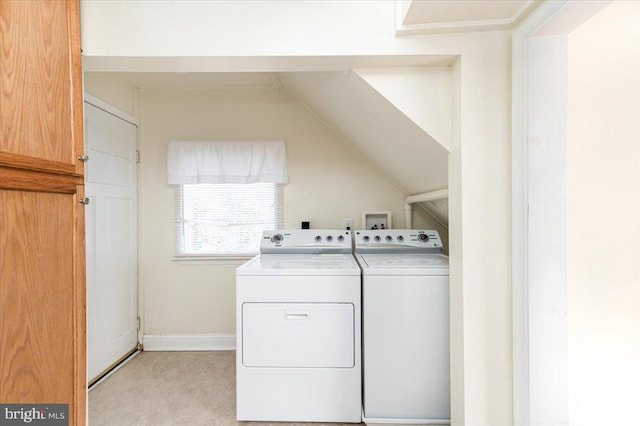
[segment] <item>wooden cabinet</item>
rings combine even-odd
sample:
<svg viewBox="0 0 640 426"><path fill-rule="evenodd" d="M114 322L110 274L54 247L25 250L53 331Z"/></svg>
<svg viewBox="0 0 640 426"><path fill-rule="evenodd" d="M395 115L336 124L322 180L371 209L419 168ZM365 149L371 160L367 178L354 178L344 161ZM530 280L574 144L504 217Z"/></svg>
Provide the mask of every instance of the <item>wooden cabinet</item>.
<svg viewBox="0 0 640 426"><path fill-rule="evenodd" d="M84 425L86 413L86 367L84 207L77 201L83 197L83 163L77 159L82 153L82 95L78 0L58 1L1 0L0 5L0 403L69 403L69 425Z"/></svg>
<svg viewBox="0 0 640 426"><path fill-rule="evenodd" d="M19 167L71 174L83 174L82 162L77 161L77 156L81 154L83 145L82 130L82 84L78 5L76 1L61 1L3 0L0 4L0 50L1 54L0 75L0 109L1 113L0 134L0 164L8 164Z"/></svg>

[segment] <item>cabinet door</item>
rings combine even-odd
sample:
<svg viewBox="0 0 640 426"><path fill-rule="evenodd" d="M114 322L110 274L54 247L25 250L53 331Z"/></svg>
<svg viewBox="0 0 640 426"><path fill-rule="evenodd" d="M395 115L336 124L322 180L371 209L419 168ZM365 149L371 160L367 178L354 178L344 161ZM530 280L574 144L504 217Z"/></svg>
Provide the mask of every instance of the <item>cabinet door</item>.
<svg viewBox="0 0 640 426"><path fill-rule="evenodd" d="M59 173L82 174L82 163L77 158L82 152L82 85L78 1L39 1L1 0L0 8L0 111L0 164Z"/></svg>
<svg viewBox="0 0 640 426"><path fill-rule="evenodd" d="M33 173L20 171L7 173L0 171L4 186L15 184L15 190L0 189L0 348L0 401L7 403L69 403L69 425L84 424L85 408L85 360L84 267L82 262L84 250L84 211L78 200L82 187L63 177L55 184L46 184L42 191L20 190L20 172L27 178L33 178Z"/></svg>

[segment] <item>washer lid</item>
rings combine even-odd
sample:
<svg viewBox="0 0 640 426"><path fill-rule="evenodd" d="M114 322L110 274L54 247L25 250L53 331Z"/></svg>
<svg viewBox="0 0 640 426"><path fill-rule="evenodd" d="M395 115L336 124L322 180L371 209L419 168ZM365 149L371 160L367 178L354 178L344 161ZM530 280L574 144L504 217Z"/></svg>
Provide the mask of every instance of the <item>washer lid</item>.
<svg viewBox="0 0 640 426"><path fill-rule="evenodd" d="M260 254L236 269L236 274L241 276L254 275L252 276L267 275L275 276L280 275L322 275L331 276L360 275L360 269L352 254Z"/></svg>
<svg viewBox="0 0 640 426"><path fill-rule="evenodd" d="M362 254L356 256L363 270L363 274L376 275L449 275L449 259L447 256L438 254Z"/></svg>

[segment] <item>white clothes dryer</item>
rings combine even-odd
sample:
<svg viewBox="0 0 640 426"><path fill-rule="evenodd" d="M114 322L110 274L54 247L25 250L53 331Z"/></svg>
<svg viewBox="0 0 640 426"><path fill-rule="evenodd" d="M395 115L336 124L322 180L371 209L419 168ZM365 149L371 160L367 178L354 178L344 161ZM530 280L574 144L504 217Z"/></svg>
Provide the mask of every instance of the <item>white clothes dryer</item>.
<svg viewBox="0 0 640 426"><path fill-rule="evenodd" d="M362 269L363 327L363 421L368 424L450 424L449 313L449 258L442 254L443 246L437 231L407 230L390 229L355 231L355 256Z"/></svg>
<svg viewBox="0 0 640 426"><path fill-rule="evenodd" d="M263 232L260 254L237 269L236 274L237 301L236 308L237 332L236 378L237 388L237 420L242 421L334 422L361 422L361 324L360 269L352 254L351 232L342 230L281 230Z"/></svg>

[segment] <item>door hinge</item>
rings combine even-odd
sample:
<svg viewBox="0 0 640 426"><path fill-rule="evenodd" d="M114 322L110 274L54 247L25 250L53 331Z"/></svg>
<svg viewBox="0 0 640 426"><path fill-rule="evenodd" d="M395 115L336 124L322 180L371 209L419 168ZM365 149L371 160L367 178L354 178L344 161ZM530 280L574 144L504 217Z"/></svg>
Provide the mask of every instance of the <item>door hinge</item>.
<svg viewBox="0 0 640 426"><path fill-rule="evenodd" d="M140 155L140 151L138 150L136 150L136 154L135 159L136 157L136 163L139 164L141 160Z"/></svg>
<svg viewBox="0 0 640 426"><path fill-rule="evenodd" d="M140 318L138 315L137 320L137 331L140 331Z"/></svg>

